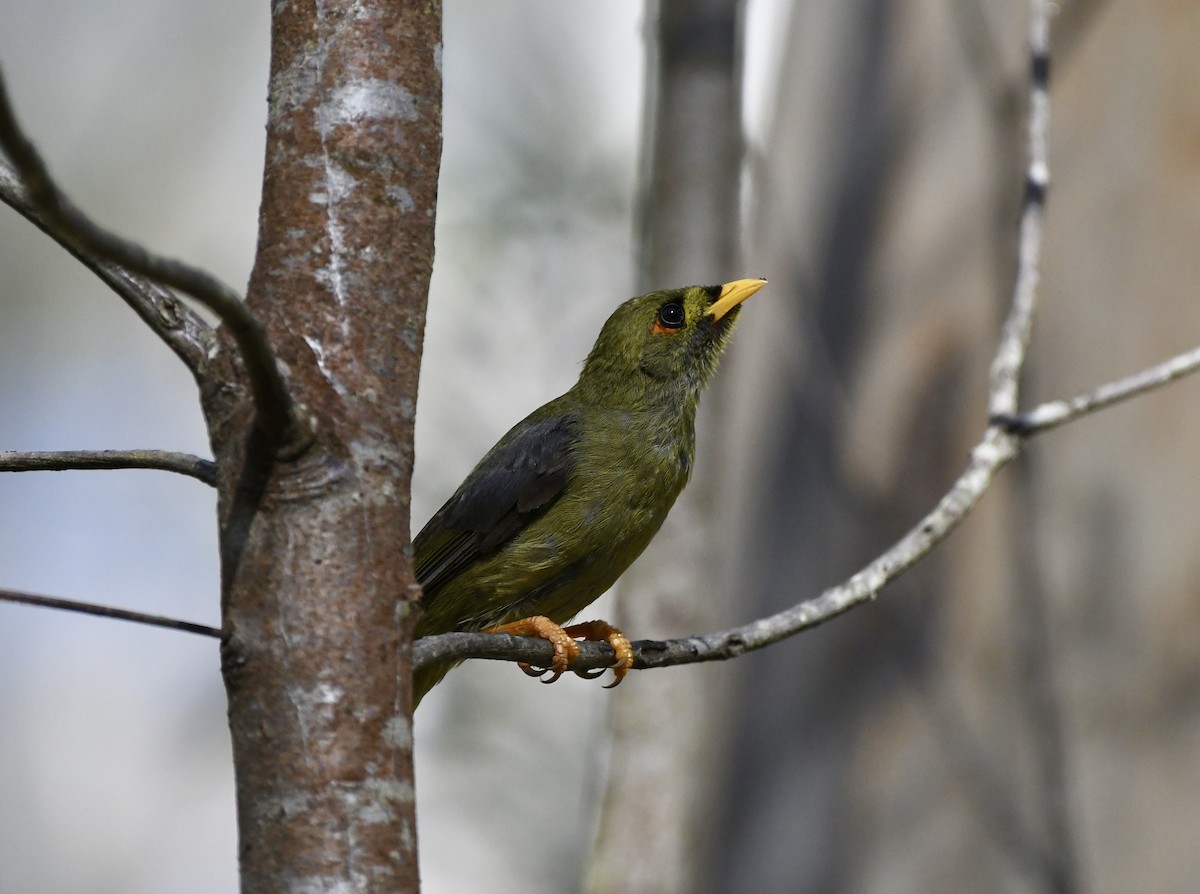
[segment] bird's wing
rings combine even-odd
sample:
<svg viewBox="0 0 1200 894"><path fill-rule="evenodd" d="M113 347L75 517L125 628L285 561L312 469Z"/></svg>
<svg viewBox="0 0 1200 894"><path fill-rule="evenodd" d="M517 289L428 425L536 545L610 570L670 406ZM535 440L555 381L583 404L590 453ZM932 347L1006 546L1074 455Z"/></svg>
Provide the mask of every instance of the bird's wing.
<svg viewBox="0 0 1200 894"><path fill-rule="evenodd" d="M414 540L414 569L428 601L444 584L473 562L496 551L557 499L564 489L574 463L574 448L583 427L578 413L565 412L538 419L536 414L516 426L484 457L446 504L433 516Z"/></svg>

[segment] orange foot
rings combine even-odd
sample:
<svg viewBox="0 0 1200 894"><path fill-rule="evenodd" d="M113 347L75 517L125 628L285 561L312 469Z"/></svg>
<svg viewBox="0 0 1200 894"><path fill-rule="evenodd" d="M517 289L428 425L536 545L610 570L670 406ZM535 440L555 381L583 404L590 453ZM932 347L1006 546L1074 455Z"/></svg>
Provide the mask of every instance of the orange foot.
<svg viewBox="0 0 1200 894"><path fill-rule="evenodd" d="M633 665L634 652L629 641L620 630L604 621L589 621L564 628L543 616L534 616L491 628L487 632L507 633L516 635L533 636L548 640L553 648L553 658L549 668L536 668L524 663L518 665L528 675L542 677L548 670L552 675L542 682L551 683L556 681L578 657L580 651L575 638L607 642L616 654L617 661L611 666L614 673L614 681L604 688L612 688L619 684ZM605 670L601 668L591 671L581 670L575 672L581 677L591 679L601 675Z"/></svg>

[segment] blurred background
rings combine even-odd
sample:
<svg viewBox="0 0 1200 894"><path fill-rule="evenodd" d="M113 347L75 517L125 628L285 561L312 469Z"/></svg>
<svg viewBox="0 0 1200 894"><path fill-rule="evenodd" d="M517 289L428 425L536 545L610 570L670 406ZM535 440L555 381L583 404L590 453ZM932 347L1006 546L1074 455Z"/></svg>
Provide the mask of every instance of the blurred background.
<svg viewBox="0 0 1200 894"><path fill-rule="evenodd" d="M772 283L750 303L701 417L701 448L692 488L648 554L594 613L618 619L636 637L662 638L759 618L841 581L901 535L953 481L985 423L986 374L1013 273L1026 70L1024 5L991 0L643 2L449 0L445 15L445 142L437 253L418 412L414 531L512 422L570 385L602 321L620 300L644 289L765 274ZM573 679L536 687L511 666L477 662L459 669L423 703L416 724L422 872L428 892L858 892L1193 891L1200 869L1200 572L1195 542L1200 382L1185 382L1036 440L950 541L871 605L789 642L729 664L634 674L616 693ZM233 783L215 641L129 625L0 604L0 892L217 892L237 889ZM1066 0L1052 25L1052 173L1040 310L1025 404L1084 391L1200 343L1200 251L1200 6L1156 0ZM268 44L267 4L133 0L0 0L0 59L20 116L72 197L112 228L244 286L252 261L262 159ZM0 207L0 450L153 447L208 454L190 377L118 300L16 215ZM151 471L0 475L0 585L218 624L214 495L195 481Z"/></svg>

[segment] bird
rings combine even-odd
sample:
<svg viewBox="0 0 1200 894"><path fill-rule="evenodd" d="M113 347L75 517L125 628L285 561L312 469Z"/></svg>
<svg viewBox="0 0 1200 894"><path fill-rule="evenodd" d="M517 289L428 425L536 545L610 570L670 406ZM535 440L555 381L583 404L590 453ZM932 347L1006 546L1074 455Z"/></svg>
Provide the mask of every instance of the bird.
<svg viewBox="0 0 1200 894"><path fill-rule="evenodd" d="M755 277L714 285L653 291L621 303L604 324L574 386L515 424L486 454L413 540L413 570L422 589L415 637L458 631L492 631L537 636L551 641L555 658L549 668L521 667L528 673L556 680L578 655L577 638L607 641L616 653L613 687L633 665L633 650L622 632L603 620L561 627L613 585L652 540L690 477L695 449L695 417L700 394L713 375L727 345L742 303L767 283ZM413 688L414 706L455 664L448 661L416 671Z"/></svg>

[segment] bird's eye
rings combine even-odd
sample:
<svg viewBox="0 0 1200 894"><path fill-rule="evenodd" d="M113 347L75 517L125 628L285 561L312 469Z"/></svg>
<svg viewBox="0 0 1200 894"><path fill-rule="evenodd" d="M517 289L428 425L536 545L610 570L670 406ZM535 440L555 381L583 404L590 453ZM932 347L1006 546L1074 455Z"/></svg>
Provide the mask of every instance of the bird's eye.
<svg viewBox="0 0 1200 894"><path fill-rule="evenodd" d="M686 318L686 313L684 307L680 304L676 302L670 302L661 306L658 312L657 321L663 328L670 329L678 329L684 325Z"/></svg>

